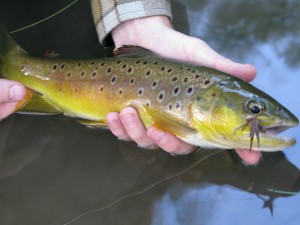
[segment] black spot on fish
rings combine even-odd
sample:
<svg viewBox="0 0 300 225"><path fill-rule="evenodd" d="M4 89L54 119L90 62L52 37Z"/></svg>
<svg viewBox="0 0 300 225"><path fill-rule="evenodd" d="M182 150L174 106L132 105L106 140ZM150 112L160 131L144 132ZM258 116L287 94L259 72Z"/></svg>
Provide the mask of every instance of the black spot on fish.
<svg viewBox="0 0 300 225"><path fill-rule="evenodd" d="M176 109L179 109L181 106L180 102L177 102L175 106Z"/></svg>
<svg viewBox="0 0 300 225"><path fill-rule="evenodd" d="M180 88L178 86L174 88L173 93L175 95L177 95L179 92Z"/></svg>
<svg viewBox="0 0 300 225"><path fill-rule="evenodd" d="M76 87L75 92L76 93L78 93L78 89Z"/></svg>
<svg viewBox="0 0 300 225"><path fill-rule="evenodd" d="M138 91L138 95L140 96L143 95L143 88L140 88Z"/></svg>
<svg viewBox="0 0 300 225"><path fill-rule="evenodd" d="M65 65L66 64L62 64L60 68L63 69L64 69Z"/></svg>
<svg viewBox="0 0 300 225"><path fill-rule="evenodd" d="M92 66L96 63L93 61L89 64Z"/></svg>
<svg viewBox="0 0 300 225"><path fill-rule="evenodd" d="M21 67L21 70L25 70L23 69L25 68L23 64Z"/></svg>
<svg viewBox="0 0 300 225"><path fill-rule="evenodd" d="M168 69L167 72L170 73L172 72L172 69Z"/></svg>
<svg viewBox="0 0 300 225"><path fill-rule="evenodd" d="M111 84L115 84L116 80L117 80L117 77L115 76L113 76L111 80Z"/></svg>
<svg viewBox="0 0 300 225"><path fill-rule="evenodd" d="M133 77L131 80L130 78L130 84L134 84L135 80Z"/></svg>
<svg viewBox="0 0 300 225"><path fill-rule="evenodd" d="M143 64L145 65L149 62L146 61L144 61Z"/></svg>
<svg viewBox="0 0 300 225"><path fill-rule="evenodd" d="M191 71L191 68L188 68L187 71Z"/></svg>
<svg viewBox="0 0 300 225"><path fill-rule="evenodd" d="M121 60L118 60L116 64L120 64L121 62Z"/></svg>
<svg viewBox="0 0 300 225"><path fill-rule="evenodd" d="M201 75L197 74L195 75L195 79L197 79L201 77L199 76Z"/></svg>
<svg viewBox="0 0 300 225"><path fill-rule="evenodd" d="M82 76L80 77L84 77L85 76L85 72L83 70L80 75Z"/></svg>
<svg viewBox="0 0 300 225"><path fill-rule="evenodd" d="M168 110L172 110L172 104L169 104L168 108L170 109Z"/></svg>
<svg viewBox="0 0 300 225"><path fill-rule="evenodd" d="M204 84L207 85L211 84L210 83L210 80L206 79L208 80L205 80Z"/></svg>
<svg viewBox="0 0 300 225"><path fill-rule="evenodd" d="M189 95L193 93L194 89L193 87L189 87L187 90L187 94Z"/></svg>
<svg viewBox="0 0 300 225"><path fill-rule="evenodd" d="M123 90L121 88L119 91L119 95L122 95L123 94Z"/></svg>
<svg viewBox="0 0 300 225"><path fill-rule="evenodd" d="M56 70L58 66L56 65L57 64L53 65L52 69L55 70Z"/></svg>
<svg viewBox="0 0 300 225"><path fill-rule="evenodd" d="M77 67L80 67L81 65L80 61L78 64L77 62Z"/></svg>
<svg viewBox="0 0 300 225"><path fill-rule="evenodd" d="M227 104L228 108L232 108L233 107L233 103L231 102L230 102Z"/></svg>
<svg viewBox="0 0 300 225"><path fill-rule="evenodd" d="M112 71L111 67L110 69L109 67L107 70L107 73L111 73Z"/></svg>
<svg viewBox="0 0 300 225"><path fill-rule="evenodd" d="M159 63L156 61L152 64L157 65Z"/></svg>
<svg viewBox="0 0 300 225"><path fill-rule="evenodd" d="M201 100L201 97L199 96L197 96L196 100L199 101Z"/></svg>
<svg viewBox="0 0 300 225"><path fill-rule="evenodd" d="M148 108L150 106L150 102L147 102L146 105Z"/></svg>
<svg viewBox="0 0 300 225"><path fill-rule="evenodd" d="M164 94L165 93L161 92L158 97L159 101L162 101L164 97Z"/></svg>
<svg viewBox="0 0 300 225"><path fill-rule="evenodd" d="M97 74L96 72L93 72L92 75L93 78L95 78Z"/></svg>
<svg viewBox="0 0 300 225"><path fill-rule="evenodd" d="M68 72L67 77L71 77L72 73L71 75L71 72Z"/></svg>
<svg viewBox="0 0 300 225"><path fill-rule="evenodd" d="M186 83L188 80L188 78L186 76L183 81Z"/></svg>
<svg viewBox="0 0 300 225"><path fill-rule="evenodd" d="M104 91L104 87L102 86L101 85L99 90L102 92Z"/></svg>
<svg viewBox="0 0 300 225"><path fill-rule="evenodd" d="M161 71L164 71L165 69L165 67L161 67Z"/></svg>
<svg viewBox="0 0 300 225"><path fill-rule="evenodd" d="M195 70L192 70L191 73L195 73Z"/></svg>
<svg viewBox="0 0 300 225"><path fill-rule="evenodd" d="M128 71L128 73L131 73L132 72L132 68L129 68Z"/></svg>
<svg viewBox="0 0 300 225"><path fill-rule="evenodd" d="M134 63L138 64L140 63L140 60L139 60Z"/></svg>
<svg viewBox="0 0 300 225"><path fill-rule="evenodd" d="M146 74L146 76L149 76L151 73L151 71L147 71Z"/></svg>
<svg viewBox="0 0 300 225"><path fill-rule="evenodd" d="M210 96L214 97L218 94L214 93L211 93L213 94Z"/></svg>
<svg viewBox="0 0 300 225"><path fill-rule="evenodd" d="M127 66L127 64L123 64L125 65L122 65L122 67L124 70Z"/></svg>
<svg viewBox="0 0 300 225"><path fill-rule="evenodd" d="M99 65L102 66L106 65L105 64L105 62L103 62Z"/></svg>
<svg viewBox="0 0 300 225"><path fill-rule="evenodd" d="M283 112L283 109L281 107L277 106L275 109L276 112L280 114L284 113Z"/></svg>
<svg viewBox="0 0 300 225"><path fill-rule="evenodd" d="M152 87L155 88L157 86L158 82L156 81L155 80L152 84Z"/></svg>
<svg viewBox="0 0 300 225"><path fill-rule="evenodd" d="M172 82L176 82L178 79L178 77L173 77L172 80Z"/></svg>

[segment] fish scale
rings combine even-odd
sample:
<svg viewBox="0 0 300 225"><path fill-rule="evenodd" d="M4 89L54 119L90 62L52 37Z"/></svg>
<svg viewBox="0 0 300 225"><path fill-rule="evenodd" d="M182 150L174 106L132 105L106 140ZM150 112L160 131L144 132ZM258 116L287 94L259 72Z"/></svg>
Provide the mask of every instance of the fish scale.
<svg viewBox="0 0 300 225"><path fill-rule="evenodd" d="M5 31L0 30L0 72L5 78L18 81L27 87L27 95L17 106L16 111L31 113L60 113L81 119L81 123L94 127L104 126L106 115L111 112L118 112L127 106L132 106L137 110L146 128L153 126L175 135L188 143L207 148L251 148L257 151L278 151L295 144L295 139L277 137L276 133L298 125L298 119L283 106L270 96L238 78L213 69L174 61L157 56L146 50L132 47L119 49L117 56L112 58L94 59L38 58L29 55L9 37ZM252 144L256 138L257 145Z"/></svg>

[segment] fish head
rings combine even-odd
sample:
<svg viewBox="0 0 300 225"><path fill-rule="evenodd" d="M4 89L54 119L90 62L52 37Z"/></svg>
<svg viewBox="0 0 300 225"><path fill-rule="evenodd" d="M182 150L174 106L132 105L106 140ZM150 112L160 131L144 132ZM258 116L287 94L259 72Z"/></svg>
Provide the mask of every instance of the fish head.
<svg viewBox="0 0 300 225"><path fill-rule="evenodd" d="M288 110L274 99L252 85L234 77L230 77L226 79L216 79L210 87L205 91L200 93L193 101L191 108L191 122L192 126L209 145L222 148L244 148L259 151L277 151L291 146L295 144L295 139L279 137L277 134L292 127L298 126L299 120Z"/></svg>

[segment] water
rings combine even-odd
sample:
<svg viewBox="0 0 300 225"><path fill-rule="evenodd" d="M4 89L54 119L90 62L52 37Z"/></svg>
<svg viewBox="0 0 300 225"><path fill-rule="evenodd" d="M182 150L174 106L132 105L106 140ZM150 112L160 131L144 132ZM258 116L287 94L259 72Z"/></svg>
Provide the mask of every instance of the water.
<svg viewBox="0 0 300 225"><path fill-rule="evenodd" d="M141 150L133 143L120 142L107 131L91 130L77 123L73 119L61 116L41 117L34 116L14 115L0 123L0 224L7 225L21 224L26 225L44 224L49 225L59 225L67 223L81 215L72 225L117 224L173 224L177 225L212 224L298 224L300 217L299 201L300 195L276 193L272 189L299 193L300 185L299 169L300 165L299 143L286 151L264 155L264 160L258 167L248 167L242 164L233 151L221 152L195 165L203 157L199 154L179 157L172 157L163 152ZM229 1L210 1L182 1L174 3L174 23L177 29L203 39L219 52L236 61L255 64L258 74L253 84L268 93L288 108L299 118L300 114L299 94L300 72L299 24L300 4L294 1ZM83 57L102 56L109 53L112 49L103 50L98 44L88 1L81 1L66 12L40 25L22 32L14 34L15 39L28 51L35 55L42 55L45 49L54 48L62 55L69 57ZM5 0L0 3L0 19L9 31L18 28L45 17L68 4L70 1L47 0L39 1L11 1ZM300 127L284 132L288 135L299 137Z"/></svg>

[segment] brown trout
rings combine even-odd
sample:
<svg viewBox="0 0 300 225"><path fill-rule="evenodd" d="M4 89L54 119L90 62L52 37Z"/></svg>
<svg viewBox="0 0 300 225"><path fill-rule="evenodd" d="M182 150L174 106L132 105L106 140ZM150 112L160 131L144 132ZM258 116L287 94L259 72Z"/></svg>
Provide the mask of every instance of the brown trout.
<svg viewBox="0 0 300 225"><path fill-rule="evenodd" d="M19 104L16 110L32 113L62 113L67 116L80 118L80 122L89 126L102 126L106 123L105 116L110 112L118 112L126 106L132 106L137 110L146 128L153 126L171 133L189 143L206 148L220 148L224 149L241 148L248 148L259 151L272 151L281 150L295 144L295 140L279 137L275 134L298 125L298 119L282 105L268 95L240 79L213 69L177 62L157 56L147 50L128 51L113 58L93 59L39 58L31 56L12 40L6 32L1 29L0 36L0 72L5 78L17 81L26 86L28 90L26 98Z"/></svg>

